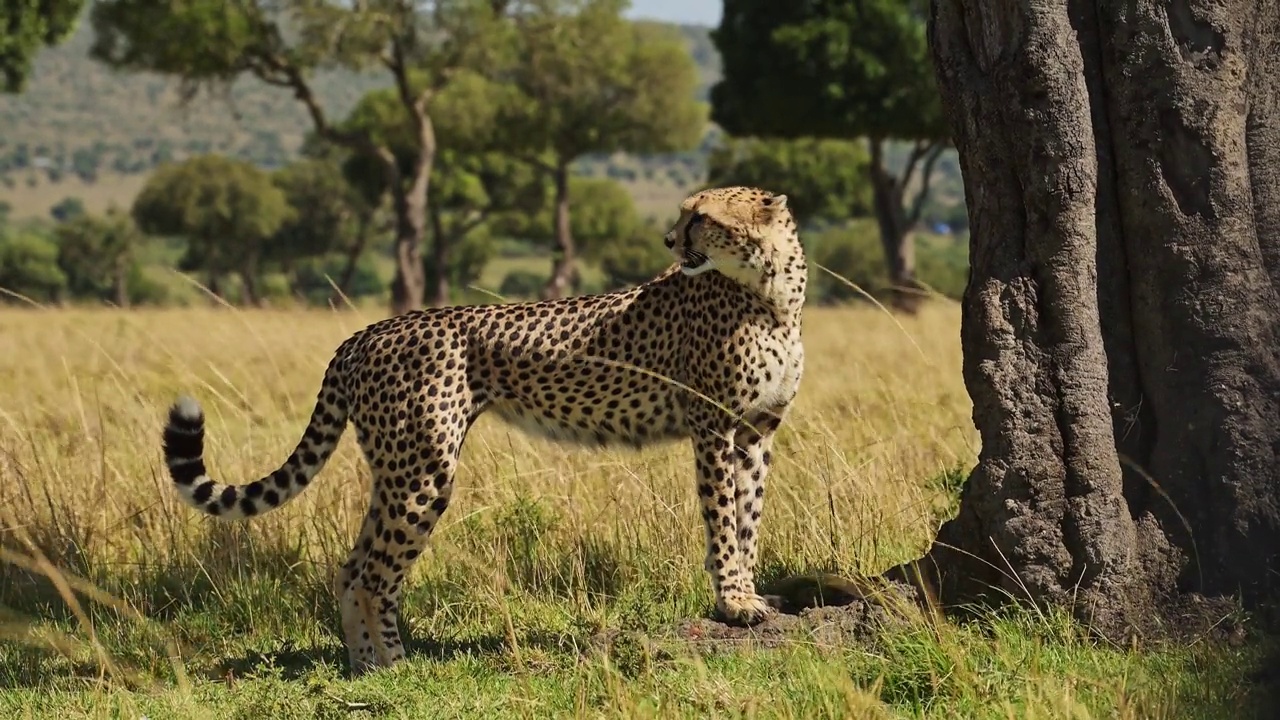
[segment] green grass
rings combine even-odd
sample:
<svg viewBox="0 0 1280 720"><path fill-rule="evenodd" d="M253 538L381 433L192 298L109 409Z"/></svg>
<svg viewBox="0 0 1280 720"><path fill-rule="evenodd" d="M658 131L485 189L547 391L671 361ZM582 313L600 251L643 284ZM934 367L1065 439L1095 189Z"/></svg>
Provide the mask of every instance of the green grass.
<svg viewBox="0 0 1280 720"><path fill-rule="evenodd" d="M165 407L177 391L195 392L209 415L208 460L217 476L243 481L275 466L300 431L329 352L377 312L188 310L0 312L0 666L0 717L207 718L395 717L1182 718L1248 717L1271 699L1252 675L1272 661L1273 643L1261 639L1237 648L1208 638L1189 646L1134 649L1089 640L1065 618L1014 610L962 625L915 618L856 640L812 624L764 646L709 640L688 627L712 609L686 447L678 445L637 452L579 450L529 438L489 417L479 421L465 448L455 499L406 589L402 623L411 640L407 663L357 679L347 678L330 579L362 516L369 478L349 435L315 485L285 509L240 525L223 524L189 511L172 496L159 459L159 430ZM807 374L797 407L778 440L762 539L764 580L821 571L873 573L920 554L955 501L956 479L973 463L976 441L960 376L956 307L939 303L901 326L872 308L815 309L806 314Z"/></svg>

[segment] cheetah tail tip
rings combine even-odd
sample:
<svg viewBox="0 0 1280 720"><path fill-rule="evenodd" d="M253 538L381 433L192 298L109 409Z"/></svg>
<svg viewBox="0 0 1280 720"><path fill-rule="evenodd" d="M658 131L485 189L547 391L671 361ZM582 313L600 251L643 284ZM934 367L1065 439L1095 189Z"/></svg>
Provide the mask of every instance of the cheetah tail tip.
<svg viewBox="0 0 1280 720"><path fill-rule="evenodd" d="M180 395L171 406L169 414L171 422L186 424L197 424L203 422L203 411L198 401L188 395Z"/></svg>

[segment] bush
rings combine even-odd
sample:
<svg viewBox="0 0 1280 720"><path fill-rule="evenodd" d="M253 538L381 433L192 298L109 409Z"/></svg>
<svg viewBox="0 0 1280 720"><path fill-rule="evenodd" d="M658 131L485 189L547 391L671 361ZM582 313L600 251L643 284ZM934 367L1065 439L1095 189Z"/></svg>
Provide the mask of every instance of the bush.
<svg viewBox="0 0 1280 720"><path fill-rule="evenodd" d="M0 287L41 303L58 302L66 292L67 278L57 263L58 248L50 239L31 233L0 235ZM2 296L4 302L16 302L15 298Z"/></svg>
<svg viewBox="0 0 1280 720"><path fill-rule="evenodd" d="M346 264L346 256L336 253L317 258L312 258L300 261L294 269L293 288L294 292L302 295L309 304L326 306L334 291L327 278L332 278L335 283L340 279ZM345 291L346 296L353 301L362 298L379 296L387 289L386 280L379 274L376 261L370 253L365 253L356 264L349 286Z"/></svg>
<svg viewBox="0 0 1280 720"><path fill-rule="evenodd" d="M475 283L494 254L495 243L492 237L484 227L479 227L455 241L449 250L447 279L452 289L463 289ZM425 276L430 287L436 276L434 257L431 247L426 245L423 249L424 257L423 261Z"/></svg>
<svg viewBox="0 0 1280 720"><path fill-rule="evenodd" d="M609 290L635 285L649 280L675 262L672 256L662 245L651 232L643 232L626 239L603 246L598 254L599 262L604 275L604 289Z"/></svg>
<svg viewBox="0 0 1280 720"><path fill-rule="evenodd" d="M547 280L546 274L524 269L513 269L503 279L498 290L499 294L508 298L532 298L538 296Z"/></svg>
<svg viewBox="0 0 1280 720"><path fill-rule="evenodd" d="M917 237L917 276L919 281L933 291L945 297L959 301L963 296L969 273L968 242L952 236L938 235L923 235Z"/></svg>
<svg viewBox="0 0 1280 720"><path fill-rule="evenodd" d="M841 226L802 235L811 267L808 294L809 303L830 304L864 297L848 284L846 280L874 295L887 284L883 252L876 223L872 220L860 219ZM820 264L845 280L838 278L821 269Z"/></svg>
<svg viewBox="0 0 1280 720"><path fill-rule="evenodd" d="M803 235L811 266L809 302L827 304L863 298L862 294L842 280L831 276L817 266L821 264L883 302L888 283L883 251L876 222L861 218L848 224ZM967 243L954 237L926 234L916 234L917 279L928 288L942 296L957 300L962 298L968 276L968 256Z"/></svg>

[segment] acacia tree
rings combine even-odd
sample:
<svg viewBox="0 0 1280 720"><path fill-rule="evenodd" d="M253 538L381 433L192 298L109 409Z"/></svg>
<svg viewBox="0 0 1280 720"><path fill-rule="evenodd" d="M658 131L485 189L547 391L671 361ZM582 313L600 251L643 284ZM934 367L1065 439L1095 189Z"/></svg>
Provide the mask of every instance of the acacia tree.
<svg viewBox="0 0 1280 720"><path fill-rule="evenodd" d="M867 138L870 156L868 170L895 307L912 311L920 294L916 291L914 245L908 231L920 218L926 202L934 163L946 146L948 130L941 111L929 62L925 34L925 0L787 0L725 0L722 21L711 37L721 53L724 78L711 89L712 120L732 135L791 138L810 136L845 139ZM888 147L890 140L906 140L912 143L899 175L889 169ZM907 191L918 178L920 190L909 202Z"/></svg>
<svg viewBox="0 0 1280 720"><path fill-rule="evenodd" d="M439 144L427 220L432 252L424 266L429 272L433 305L449 303L453 247L497 214L514 210L534 211L544 196L543 183L528 167L497 149L508 131L498 123L499 109L510 95L510 89L494 83L473 72L459 72L433 102L433 120ZM398 102L392 90L373 90L364 96L340 126L368 134L389 149L401 166L411 165L419 152L419 139L397 109ZM378 203L387 190L384 176L378 172L374 161L361 155L350 155L343 164L344 176L369 202Z"/></svg>
<svg viewBox="0 0 1280 720"><path fill-rule="evenodd" d="M17 93L22 91L29 75L34 57L42 47L54 45L61 42L75 30L77 20L84 6L84 0L11 0L0 3L0 92Z"/></svg>
<svg viewBox="0 0 1280 720"><path fill-rule="evenodd" d="M1120 635L1162 616L1181 592L1242 596L1247 603L1275 597L1280 576L1280 200L1280 65L1280 6L1270 0L1102 1L1028 4L972 0L934 0L930 28L933 59L959 153L972 229L971 276L963 304L964 373L982 443L980 460L964 488L958 515L944 525L925 561L894 571L921 569L925 585L949 603L1010 596L1066 606L1102 633Z"/></svg>
<svg viewBox="0 0 1280 720"><path fill-rule="evenodd" d="M347 263L335 284L338 291L346 292L367 242L374 213L362 194L345 179L339 162L332 158L305 158L284 166L272 174L272 181L282 192L293 212L272 237L266 249L265 259L277 263L286 274L293 275L298 262L338 252L346 255Z"/></svg>
<svg viewBox="0 0 1280 720"><path fill-rule="evenodd" d="M391 287L391 309L394 314L422 307L425 281L420 253L427 229L427 198L437 143L432 116L432 102L462 68L487 66L502 44L489 35L505 7L505 0L388 0L348 3L337 0L190 0L181 4L162 0L100 0L94 4L91 16L97 35L91 54L113 67L157 72L181 79L189 97L209 83L225 83L245 74L290 91L305 107L319 136L354 150L376 162L392 200L396 229L396 274ZM329 64L361 70L379 66L389 72L398 109L417 139L411 163L399 163L393 150L368 132L333 124L313 89L313 71Z"/></svg>
<svg viewBox="0 0 1280 720"><path fill-rule="evenodd" d="M273 182L269 175L246 162L216 155L206 155L159 167L148 179L132 205L132 215L141 229L151 234L178 235L187 238L187 251L179 265L185 269L205 271L208 275L211 291L220 295L220 277L234 272L242 281L245 299L250 304L259 304L258 281L267 242L293 214L284 194Z"/></svg>
<svg viewBox="0 0 1280 720"><path fill-rule="evenodd" d="M103 216L83 215L58 225L54 232L58 247L57 264L67 278L67 288L71 296L79 298L93 298L112 301L117 307L128 307L130 303L129 276L135 268L135 255L143 238L132 217L128 213L111 206Z"/></svg>
<svg viewBox="0 0 1280 720"><path fill-rule="evenodd" d="M512 151L548 175L554 188L556 259L543 297L565 296L575 271L575 251L570 214L570 165L586 154L619 152L652 153L691 149L697 144L705 124L704 112L694 97L697 81L695 62L676 36L655 26L632 23L621 16L624 0L532 0L518 4L512 13L517 31L516 54L522 61L512 67L509 78L519 95L506 104L501 123Z"/></svg>

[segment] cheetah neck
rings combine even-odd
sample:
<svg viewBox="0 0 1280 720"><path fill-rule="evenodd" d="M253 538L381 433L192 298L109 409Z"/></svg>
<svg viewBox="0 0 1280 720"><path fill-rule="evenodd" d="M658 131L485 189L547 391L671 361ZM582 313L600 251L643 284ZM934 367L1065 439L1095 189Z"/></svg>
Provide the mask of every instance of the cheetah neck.
<svg viewBox="0 0 1280 720"><path fill-rule="evenodd" d="M779 323L785 325L799 324L805 300L807 283L807 266L802 253L790 254L781 254L766 265L763 270L755 269L716 268L723 274L751 291L770 309Z"/></svg>

